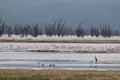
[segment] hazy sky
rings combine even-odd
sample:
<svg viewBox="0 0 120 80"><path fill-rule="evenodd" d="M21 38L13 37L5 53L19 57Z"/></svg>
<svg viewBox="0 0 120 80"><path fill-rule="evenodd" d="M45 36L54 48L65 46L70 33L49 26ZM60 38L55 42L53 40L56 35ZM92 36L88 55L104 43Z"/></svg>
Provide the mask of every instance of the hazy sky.
<svg viewBox="0 0 120 80"><path fill-rule="evenodd" d="M67 20L67 24L74 25L76 25L81 22L88 25L93 23L96 24L102 24L100 23L111 24L115 26L120 26L120 0L0 0L0 17L8 24L25 24L44 23L48 23L53 22L58 18L62 17L66 22Z"/></svg>

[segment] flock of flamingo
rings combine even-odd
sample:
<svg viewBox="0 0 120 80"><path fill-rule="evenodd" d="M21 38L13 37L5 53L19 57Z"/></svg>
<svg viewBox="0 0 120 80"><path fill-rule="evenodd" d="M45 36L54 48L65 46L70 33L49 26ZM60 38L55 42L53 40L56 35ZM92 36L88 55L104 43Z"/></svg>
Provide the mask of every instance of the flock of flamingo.
<svg viewBox="0 0 120 80"><path fill-rule="evenodd" d="M119 53L120 51L120 45L113 46L109 45L105 46L100 46L86 45L80 46L82 45L60 45L54 44L48 45L42 46L44 45L40 46L42 45L27 45L23 46L19 45L15 45L9 44L11 45L6 45L0 46L0 51L3 50L8 50L21 51L23 50L26 51L34 50L32 51L40 50L45 51L43 50L52 51L50 50L59 51L72 51L87 52L92 52L97 53L101 52L102 54L102 52L109 53Z"/></svg>

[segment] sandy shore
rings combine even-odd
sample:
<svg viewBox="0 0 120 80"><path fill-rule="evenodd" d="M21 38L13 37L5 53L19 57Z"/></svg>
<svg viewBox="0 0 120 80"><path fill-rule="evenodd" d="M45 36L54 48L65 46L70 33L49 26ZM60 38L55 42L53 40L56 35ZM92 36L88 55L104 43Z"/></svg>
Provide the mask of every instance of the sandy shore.
<svg viewBox="0 0 120 80"><path fill-rule="evenodd" d="M56 69L39 69L41 70L35 69L0 69L0 80L119 80L120 78L120 73L119 69L118 71L109 70L105 71L99 70L62 70L58 69L60 70Z"/></svg>

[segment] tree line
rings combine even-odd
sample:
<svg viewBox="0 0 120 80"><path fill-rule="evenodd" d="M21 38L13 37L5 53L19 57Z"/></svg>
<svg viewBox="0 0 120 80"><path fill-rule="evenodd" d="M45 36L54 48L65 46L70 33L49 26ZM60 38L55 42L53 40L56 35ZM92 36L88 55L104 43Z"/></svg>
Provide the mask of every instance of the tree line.
<svg viewBox="0 0 120 80"><path fill-rule="evenodd" d="M83 37L87 35L91 35L93 38L94 36L97 37L101 36L105 37L120 36L120 32L117 28L117 30L113 30L111 25L107 24L102 24L98 27L99 26L92 25L91 24L90 29L84 29L84 27L82 23L80 23L77 27L71 28L73 27L69 27L67 26L65 21L61 18L59 19L57 19L54 23L43 25L45 26L40 26L39 24L29 25L29 24L22 26L24 25L7 26L9 25L6 25L0 18L0 38L2 35L6 35L5 34L9 36L7 37L11 37L13 35L20 35L22 37L28 37L26 36L30 35L34 37L36 37L42 35L46 35L50 37L52 36L56 36L60 37L67 36L72 35L70 36L76 35L78 37Z"/></svg>

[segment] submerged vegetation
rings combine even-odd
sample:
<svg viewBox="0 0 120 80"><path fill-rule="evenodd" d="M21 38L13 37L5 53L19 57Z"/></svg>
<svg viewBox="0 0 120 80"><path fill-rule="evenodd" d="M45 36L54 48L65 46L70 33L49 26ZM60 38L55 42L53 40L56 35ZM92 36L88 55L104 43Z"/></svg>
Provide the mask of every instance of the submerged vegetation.
<svg viewBox="0 0 120 80"><path fill-rule="evenodd" d="M84 29L84 27L82 23L80 23L77 27L71 28L67 26L65 21L61 18L59 19L57 19L54 23L43 25L45 26L40 26L39 24L31 25L30 24L24 25L20 25L10 26L6 25L0 18L0 37L5 34L7 34L9 38L10 37L13 35L20 35L22 37L28 37L26 36L30 35L34 37L36 37L42 35L46 35L50 37L53 36L59 36L57 37L63 36L61 37L65 36L76 35L78 37L84 37L86 35L91 35L92 37L96 36L95 37L103 36L104 37L119 36L120 36L120 32L117 28L117 30L112 29L112 26L108 24L102 24L99 26L92 25L91 24L90 29Z"/></svg>

